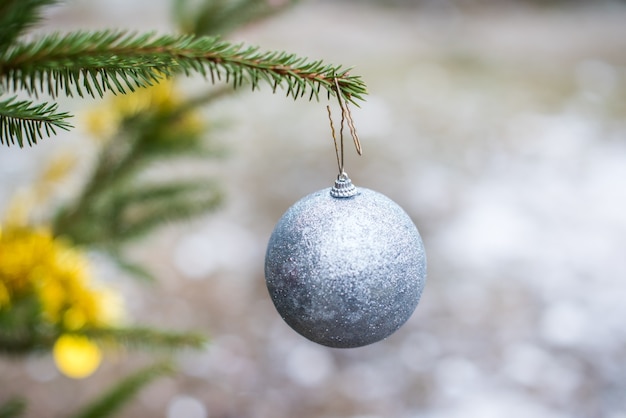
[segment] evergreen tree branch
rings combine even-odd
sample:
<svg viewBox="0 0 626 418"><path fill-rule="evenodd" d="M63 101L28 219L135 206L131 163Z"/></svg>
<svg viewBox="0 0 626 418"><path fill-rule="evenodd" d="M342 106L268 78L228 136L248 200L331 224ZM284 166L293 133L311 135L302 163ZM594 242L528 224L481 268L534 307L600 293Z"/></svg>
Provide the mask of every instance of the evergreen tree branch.
<svg viewBox="0 0 626 418"><path fill-rule="evenodd" d="M0 354L11 355L23 355L35 351L50 348L54 342L58 335L53 326L49 324L45 324L41 317L41 307L39 302L33 294L32 296L14 302L10 308L0 309Z"/></svg>
<svg viewBox="0 0 626 418"><path fill-rule="evenodd" d="M135 327L131 328L98 328L81 330L78 334L104 344L119 344L125 347L133 349L157 349L174 350L186 348L197 349L201 349L206 345L207 341L205 336L195 333L185 333L164 331L143 327Z"/></svg>
<svg viewBox="0 0 626 418"><path fill-rule="evenodd" d="M284 10L295 4L299 0L290 0L277 4L271 4L271 2L254 0L206 0L201 2L186 0L174 0L173 5L173 14L183 32L206 36L224 35L239 27L268 17Z"/></svg>
<svg viewBox="0 0 626 418"><path fill-rule="evenodd" d="M119 345L131 349L165 350L170 351L186 348L197 349L203 348L207 341L205 337L196 333L184 333L163 331L144 327L126 328L95 328L75 330L48 329L42 330L34 328L23 330L19 333L0 333L0 353L5 355L20 356L40 350L45 351L51 349L56 340L63 334L73 334L86 337L103 344Z"/></svg>
<svg viewBox="0 0 626 418"><path fill-rule="evenodd" d="M337 78L340 94L348 101L355 103L366 95L366 88L360 77L350 75L348 69L298 57L294 54L282 52L260 52L258 48L229 43L216 37L197 37L193 35L160 36L106 30L97 32L79 31L64 35L52 34L32 42L17 44L0 57L0 81L5 88L16 90L23 89L32 94L47 93L55 97L62 93L68 96L77 95L101 96L107 91L123 93L154 84L164 77L181 71L187 74L197 72L215 82L223 79L236 88L245 82L251 84L253 91L262 82L268 83L274 91L279 87L287 89L287 95L295 99L309 94L309 99L319 98L320 88L325 89L330 96L335 94L334 78Z"/></svg>
<svg viewBox="0 0 626 418"><path fill-rule="evenodd" d="M82 245L100 246L103 250L114 249L119 245L140 237L166 222L186 220L215 208L223 200L220 191L212 182L205 180L190 181L179 181L151 186L128 187L121 190L110 190L104 194L81 200L81 205L69 210L61 211L55 220L54 229L58 234L71 239L75 244Z"/></svg>
<svg viewBox="0 0 626 418"><path fill-rule="evenodd" d="M15 418L23 415L26 409L26 402L21 398L12 398L0 406L0 418Z"/></svg>
<svg viewBox="0 0 626 418"><path fill-rule="evenodd" d="M56 133L56 129L69 130L72 126L65 120L72 116L65 112L57 112L58 107L56 103L48 103L34 104L29 101L19 101L16 97L12 97L6 100L0 101L0 144L12 145L16 144L23 148L24 140L30 145L36 144L38 140Z"/></svg>
<svg viewBox="0 0 626 418"><path fill-rule="evenodd" d="M67 330L46 322L41 319L41 308L37 299L34 296L18 301L9 309L0 310L0 354L19 356L38 351L46 351L52 348L57 339L64 334L73 334L89 338L104 345L117 345L133 349L160 349L168 351L183 348L201 349L206 343L206 338L200 334L163 331L145 327L116 327L84 328L77 330Z"/></svg>
<svg viewBox="0 0 626 418"><path fill-rule="evenodd" d="M134 239L167 222L186 220L215 208L221 202L222 197L217 186L205 180L196 181L182 181L138 189L132 189L119 194L112 201L112 219L111 230L117 240L122 242Z"/></svg>
<svg viewBox="0 0 626 418"><path fill-rule="evenodd" d="M45 6L55 4L59 0L2 0L0 3L0 51L5 51L12 43L16 39L28 28L38 22L41 18L41 9Z"/></svg>
<svg viewBox="0 0 626 418"><path fill-rule="evenodd" d="M112 259L121 270L139 279L152 283L156 282L156 279L152 273L145 267L140 264L134 262L129 260L119 251L113 249L108 252Z"/></svg>
<svg viewBox="0 0 626 418"><path fill-rule="evenodd" d="M144 368L125 378L110 389L93 402L71 417L74 418L102 418L114 416L118 411L136 396L138 392L158 378L173 374L174 368L170 362L162 362Z"/></svg>
<svg viewBox="0 0 626 418"><path fill-rule="evenodd" d="M121 121L119 132L106 142L93 169L79 195L68 205L59 209L52 223L54 233L69 238L74 244L98 246L108 252L115 252L117 247L143 235L167 221L187 219L207 212L221 202L221 192L214 182L204 178L178 179L175 174L166 180L147 181L140 178L146 167L165 159L171 162L174 157L199 157L214 156L215 152L206 148L202 130L185 128L185 120L191 116L198 105L209 102L224 93L224 88L216 88L209 94L191 99L171 108L146 109ZM121 261L120 266L143 278L147 278L146 272L137 269L134 265L116 257Z"/></svg>

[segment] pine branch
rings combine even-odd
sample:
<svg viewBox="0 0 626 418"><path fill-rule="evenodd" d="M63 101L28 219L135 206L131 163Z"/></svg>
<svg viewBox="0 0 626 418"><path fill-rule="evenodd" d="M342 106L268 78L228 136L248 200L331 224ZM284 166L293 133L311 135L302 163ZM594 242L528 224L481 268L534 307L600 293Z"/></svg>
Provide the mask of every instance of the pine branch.
<svg viewBox="0 0 626 418"><path fill-rule="evenodd" d="M0 3L0 51L5 51L11 44L16 39L22 34L24 30L38 22L41 18L40 12L43 6L55 4L59 0L2 0Z"/></svg>
<svg viewBox="0 0 626 418"><path fill-rule="evenodd" d="M44 322L41 316L41 308L39 300L33 295L13 302L11 308L0 309L0 354L18 356L33 352L34 351L50 348L58 336L58 331L55 330L53 326Z"/></svg>
<svg viewBox="0 0 626 418"><path fill-rule="evenodd" d="M222 197L217 187L211 183L204 180L197 181L183 181L149 187L141 189L132 189L119 194L112 201L111 231L119 241L128 241L141 236L158 226L168 222L186 220L215 208L221 202Z"/></svg>
<svg viewBox="0 0 626 418"><path fill-rule="evenodd" d="M148 183L140 177L145 168L164 160L172 161L174 157L189 157L194 158L210 156L215 154L205 148L200 130L185 128L183 121L190 116L198 105L219 96L224 89L215 89L212 94L195 98L176 106L155 111L147 109L122 121L119 132L101 150L98 161L81 192L68 206L60 208L53 220L54 234L65 236L77 245L95 245L108 252L115 251L117 246L139 237L168 221L186 220L209 211L221 202L221 194L214 182L206 179L177 179L175 175L167 180L155 181ZM145 279L145 273L122 261L119 267L128 268Z"/></svg>
<svg viewBox="0 0 626 418"><path fill-rule="evenodd" d="M74 207L62 209L55 218L53 227L56 234L69 238L74 244L98 246L105 250L114 249L119 245L143 236L155 228L168 222L186 220L214 209L222 201L222 196L217 185L207 180L176 181L152 186L140 185L115 184L119 179L110 179L108 183L104 183L92 192L86 191L78 200ZM123 263L121 267L130 267Z"/></svg>
<svg viewBox="0 0 626 418"><path fill-rule="evenodd" d="M24 330L20 333L8 334L4 333L0 335L0 354L15 356L22 356L39 350L44 351L51 349L55 341L65 332L87 337L97 342L108 344L115 344L134 349L166 350L171 351L184 348L201 349L206 343L206 338L200 334L192 333L179 333L169 332L141 327L136 328L111 328L85 329L77 331L68 331L47 329L43 330L32 329Z"/></svg>
<svg viewBox="0 0 626 418"><path fill-rule="evenodd" d="M76 217L73 212L61 212L55 222L55 231L80 245L102 246L105 250L141 237L164 223L185 220L214 209L221 201L221 195L218 189L205 180L196 182L178 182L166 185L152 187L142 190L135 188L117 192L113 195L102 195L95 201L86 201Z"/></svg>
<svg viewBox="0 0 626 418"><path fill-rule="evenodd" d="M114 416L121 408L135 397L139 391L155 380L164 376L171 375L174 371L173 365L169 362L162 362L142 369L127 377L106 392L93 402L71 418L102 418Z"/></svg>
<svg viewBox="0 0 626 418"><path fill-rule="evenodd" d="M186 0L174 0L173 5L173 14L183 32L198 35L224 35L241 26L261 20L285 10L294 4L299 0L289 0L275 4L271 2L254 0L206 0L201 2Z"/></svg>
<svg viewBox="0 0 626 418"><path fill-rule="evenodd" d="M185 333L171 332L140 327L133 328L111 328L89 329L81 331L79 335L85 336L97 342L119 344L125 347L133 349L158 349L173 350L186 348L199 349L203 348L207 341L205 337L199 334L193 333Z"/></svg>
<svg viewBox="0 0 626 418"><path fill-rule="evenodd" d="M14 398L9 400L0 406L0 418L14 418L22 416L26 408L26 403L23 399L19 398Z"/></svg>
<svg viewBox="0 0 626 418"><path fill-rule="evenodd" d="M145 327L113 328L87 328L76 330L66 330L45 322L41 317L41 308L37 299L33 296L16 302L10 309L0 310L0 354L16 356L20 356L37 351L46 351L50 349L61 335L70 333L86 337L103 344L119 345L129 348L173 350L183 348L201 349L206 343L206 337L196 333L185 333L157 330Z"/></svg>
<svg viewBox="0 0 626 418"><path fill-rule="evenodd" d="M6 89L25 90L31 94L47 93L55 97L62 93L68 96L77 95L101 96L107 91L123 93L154 84L164 77L181 71L187 74L194 72L202 74L213 82L224 79L235 88L245 83L250 83L254 91L262 81L268 83L274 91L279 87L287 89L287 95L295 99L309 94L309 99L319 98L320 89L324 88L329 94L335 94L334 78L337 77L340 92L345 99L354 103L366 94L366 88L360 77L350 75L348 69L325 64L321 61L310 61L285 52L259 52L258 48L229 43L216 37L197 37L192 35L160 36L106 30L97 32L79 31L64 35L56 34L48 35L36 41L16 45L0 57L0 82Z"/></svg>
<svg viewBox="0 0 626 418"><path fill-rule="evenodd" d="M113 248L108 251L108 253L111 258L119 268L129 274L130 274L139 279L152 283L156 282L156 279L152 273L145 267L135 262L128 260L123 253L117 249Z"/></svg>
<svg viewBox="0 0 626 418"><path fill-rule="evenodd" d="M17 144L22 148L24 144L24 139L30 145L36 144L38 139L55 134L57 128L65 130L69 130L72 126L65 121L72 116L65 112L60 113L56 111L58 107L56 103L48 103L34 104L29 101L18 101L15 96L0 102L0 144L13 145Z"/></svg>

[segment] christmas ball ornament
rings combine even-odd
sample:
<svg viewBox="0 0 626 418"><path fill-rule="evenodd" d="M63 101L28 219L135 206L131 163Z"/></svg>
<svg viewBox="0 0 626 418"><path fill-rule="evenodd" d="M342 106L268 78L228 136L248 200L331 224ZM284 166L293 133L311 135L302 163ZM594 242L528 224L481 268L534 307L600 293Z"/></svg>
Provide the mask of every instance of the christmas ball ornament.
<svg viewBox="0 0 626 418"><path fill-rule="evenodd" d="M339 348L359 347L382 340L393 333L407 321L416 308L425 283L426 273L426 257L421 237L415 225L401 207L382 194L365 188L356 188L343 171L334 186L308 195L289 208L276 225L268 244L265 262L266 285L276 309L288 325L303 336L322 345Z"/></svg>

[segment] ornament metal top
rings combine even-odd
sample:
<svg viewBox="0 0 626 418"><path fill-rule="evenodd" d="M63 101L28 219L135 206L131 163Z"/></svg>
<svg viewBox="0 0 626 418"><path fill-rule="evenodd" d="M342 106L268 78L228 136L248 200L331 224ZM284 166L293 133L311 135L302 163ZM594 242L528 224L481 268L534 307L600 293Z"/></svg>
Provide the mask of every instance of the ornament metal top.
<svg viewBox="0 0 626 418"><path fill-rule="evenodd" d="M340 173L333 187L318 191L303 198L290 207L277 223L269 240L265 261L266 284L274 305L287 324L303 336L322 345L339 348L350 348L368 345L388 337L407 321L416 308L425 284L426 274L426 258L423 243L417 228L403 209L383 194L364 188L356 188L343 169L343 138L341 142L341 159L331 117L331 125ZM360 145L346 104L341 102L338 85L336 91L342 110L342 121L347 120L359 155Z"/></svg>

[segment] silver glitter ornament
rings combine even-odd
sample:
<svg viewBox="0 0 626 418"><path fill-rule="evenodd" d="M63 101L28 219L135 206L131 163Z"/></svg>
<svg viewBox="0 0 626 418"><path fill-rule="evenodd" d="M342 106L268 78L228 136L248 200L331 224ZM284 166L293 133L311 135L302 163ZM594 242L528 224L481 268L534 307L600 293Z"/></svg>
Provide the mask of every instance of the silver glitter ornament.
<svg viewBox="0 0 626 418"><path fill-rule="evenodd" d="M425 251L417 228L400 206L382 194L365 188L356 188L344 172L337 180L334 187L321 190L304 197L287 210L277 224L270 238L265 259L265 271L267 287L276 308L287 324L303 336L322 345L339 348L349 348L367 345L388 337L407 321L416 308L425 283L426 271Z"/></svg>

